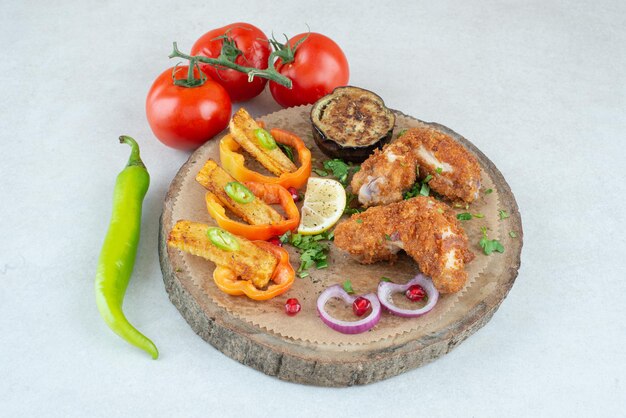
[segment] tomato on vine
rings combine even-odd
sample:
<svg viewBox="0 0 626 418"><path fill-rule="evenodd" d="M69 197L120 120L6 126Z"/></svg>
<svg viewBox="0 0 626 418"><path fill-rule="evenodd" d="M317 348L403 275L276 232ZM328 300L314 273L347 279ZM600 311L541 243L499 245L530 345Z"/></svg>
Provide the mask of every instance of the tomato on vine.
<svg viewBox="0 0 626 418"><path fill-rule="evenodd" d="M272 81L269 83L272 96L282 107L287 107L313 103L322 97L330 93L337 87L347 85L349 80L349 64L341 48L331 39L321 34L310 32L297 35L288 40L285 44L281 44L274 39L270 40L276 51L273 53L280 58L274 63L275 70L292 81L292 87L289 88Z"/></svg>
<svg viewBox="0 0 626 418"><path fill-rule="evenodd" d="M198 147L226 128L229 122L231 114L231 101L226 90L219 84L199 71L195 63L190 63L191 67L182 65L165 70L154 82L151 87L146 100L146 113L149 124L155 136L166 145L175 148L185 150L191 150Z"/></svg>
<svg viewBox="0 0 626 418"><path fill-rule="evenodd" d="M269 40L265 34L257 27L248 23L239 22L209 31L199 38L194 44L191 50L191 55L217 59L221 56L232 62L242 66L255 68L263 70L268 68L268 61L271 51ZM234 69L219 67L205 63L199 62L200 69L206 74L224 87L234 103L251 99L261 93L267 83L267 79L259 77L253 77L250 81L248 75Z"/></svg>

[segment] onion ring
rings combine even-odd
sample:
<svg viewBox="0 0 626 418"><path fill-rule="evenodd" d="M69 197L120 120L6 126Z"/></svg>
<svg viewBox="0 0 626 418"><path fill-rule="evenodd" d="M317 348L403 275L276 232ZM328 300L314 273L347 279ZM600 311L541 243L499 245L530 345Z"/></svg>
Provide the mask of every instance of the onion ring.
<svg viewBox="0 0 626 418"><path fill-rule="evenodd" d="M362 296L370 301L371 305L371 311L369 315L364 318L357 321L345 321L334 318L325 310L326 303L332 298L339 298L350 304L360 296L355 296L349 295L340 285L335 285L328 288L321 293L317 301L317 310L322 321L331 328L339 332L346 334L356 334L365 332L372 328L379 322L381 315L381 305L376 295L372 293Z"/></svg>
<svg viewBox="0 0 626 418"><path fill-rule="evenodd" d="M427 313L434 307L437 302L439 297L439 293L429 278L420 273L406 284L397 284L389 282L379 282L377 295L381 304L393 314L398 316L411 318L418 317ZM393 304L392 297L393 293L399 293L404 292L410 287L415 284L422 286L426 292L428 299L426 305L419 309L408 309L400 308Z"/></svg>

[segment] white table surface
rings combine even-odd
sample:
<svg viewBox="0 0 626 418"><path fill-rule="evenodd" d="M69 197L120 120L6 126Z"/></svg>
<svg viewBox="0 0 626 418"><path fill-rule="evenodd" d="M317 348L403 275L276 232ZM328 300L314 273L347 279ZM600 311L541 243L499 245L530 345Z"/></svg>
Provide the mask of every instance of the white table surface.
<svg viewBox="0 0 626 418"><path fill-rule="evenodd" d="M0 220L0 416L273 416L584 416L624 416L626 409L626 204L626 7L622 1L458 1L338 3L315 2L165 1L12 1L3 1L0 8L2 90L0 104ZM525 234L522 264L515 286L490 322L455 350L431 364L380 383L343 389L311 387L276 380L230 359L197 337L168 299L162 281L157 252L158 220L168 185L189 154L166 148L154 138L145 119L144 100L153 79L172 63L166 58L175 39L185 51L204 31L236 21L248 21L268 32L295 34L310 29L330 35L344 49L351 66L351 83L378 92L390 106L427 121L441 122L470 139L498 166L511 186L521 210ZM124 307L129 319L157 343L162 355L156 362L112 334L101 320L94 302L93 283L98 255L109 220L114 179L129 153L116 142L120 133L137 137L153 181L145 202L139 255ZM255 116L280 109L266 93L245 105Z"/></svg>

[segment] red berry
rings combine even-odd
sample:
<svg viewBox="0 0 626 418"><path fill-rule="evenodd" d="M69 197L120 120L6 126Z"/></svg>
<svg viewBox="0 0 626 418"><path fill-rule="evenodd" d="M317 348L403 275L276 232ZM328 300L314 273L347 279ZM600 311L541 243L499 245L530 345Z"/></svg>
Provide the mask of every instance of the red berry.
<svg viewBox="0 0 626 418"><path fill-rule="evenodd" d="M292 316L297 314L301 310L301 306L297 298L291 298L286 301L285 306L285 311L288 315Z"/></svg>
<svg viewBox="0 0 626 418"><path fill-rule="evenodd" d="M417 301L421 301L426 295L426 293L424 289L421 285L416 284L411 286L407 289L405 294L408 299L415 302Z"/></svg>
<svg viewBox="0 0 626 418"><path fill-rule="evenodd" d="M363 297L359 297L354 300L353 305L352 304L354 314L359 317L363 315L369 310L371 306L371 302L367 299Z"/></svg>
<svg viewBox="0 0 626 418"><path fill-rule="evenodd" d="M275 236L277 237L273 237L266 241L269 242L271 244L281 247L282 247L282 242L281 242L279 237Z"/></svg>
<svg viewBox="0 0 626 418"><path fill-rule="evenodd" d="M291 196L294 201L294 202L298 202L300 198L299 194L296 188L294 187L290 187L286 190L288 190L291 195Z"/></svg>

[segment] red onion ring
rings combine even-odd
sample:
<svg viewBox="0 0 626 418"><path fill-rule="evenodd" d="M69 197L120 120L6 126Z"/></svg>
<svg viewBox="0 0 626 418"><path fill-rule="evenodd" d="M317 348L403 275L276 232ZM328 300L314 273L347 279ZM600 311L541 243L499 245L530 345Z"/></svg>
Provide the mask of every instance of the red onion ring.
<svg viewBox="0 0 626 418"><path fill-rule="evenodd" d="M381 304L393 314L402 317L418 317L427 313L434 307L437 302L439 297L439 293L429 278L420 273L413 278L412 280L405 284L397 284L389 282L380 282L378 288L378 298ZM422 286L426 292L428 299L426 305L419 309L406 309L400 308L393 304L392 297L394 293L406 292L409 287L416 284Z"/></svg>
<svg viewBox="0 0 626 418"><path fill-rule="evenodd" d="M334 318L325 310L326 303L332 298L340 298L351 305L358 296L350 296L340 285L335 285L328 288L321 293L317 301L317 310L322 321L331 328L339 332L346 334L356 334L364 332L374 327L379 322L381 315L381 306L376 295L372 293L362 296L370 301L371 305L371 313L366 317L357 321L345 321Z"/></svg>

